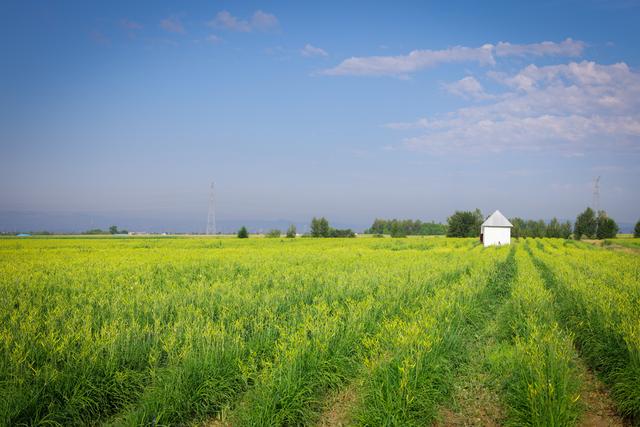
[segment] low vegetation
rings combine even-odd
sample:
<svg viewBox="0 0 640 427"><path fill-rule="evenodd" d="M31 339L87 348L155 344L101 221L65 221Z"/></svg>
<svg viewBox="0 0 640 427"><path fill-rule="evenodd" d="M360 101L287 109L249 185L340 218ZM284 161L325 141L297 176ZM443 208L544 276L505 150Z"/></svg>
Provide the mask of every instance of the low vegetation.
<svg viewBox="0 0 640 427"><path fill-rule="evenodd" d="M474 396L457 405L466 388L490 394L497 416L480 424L537 425L579 425L591 408L585 398L585 368L596 375L610 392L616 412L632 422L640 418L640 292L637 275L640 263L637 253L608 250L585 243L560 239L521 239L510 246L483 248L476 239L329 239L87 238L0 238L0 425L192 425L207 422L241 426L322 424L337 395L342 397L340 420L349 425L430 425L470 411L481 401Z"/></svg>

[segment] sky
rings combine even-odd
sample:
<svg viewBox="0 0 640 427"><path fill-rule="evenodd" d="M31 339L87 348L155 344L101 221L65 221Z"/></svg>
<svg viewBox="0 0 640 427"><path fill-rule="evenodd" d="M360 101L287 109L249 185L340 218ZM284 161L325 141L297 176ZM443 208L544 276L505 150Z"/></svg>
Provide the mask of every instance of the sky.
<svg viewBox="0 0 640 427"><path fill-rule="evenodd" d="M363 229L376 218L410 218L443 221L456 210L480 209L487 215L499 208L507 217L572 219L593 201L593 180L600 175L600 207L621 223L635 223L640 216L640 1L624 0L502 2L422 1L367 2L115 1L8 1L0 6L0 230L43 229L74 231L117 224L143 231L205 231L210 183L215 182L216 217L220 228L286 222L307 223L312 216L326 216L333 224Z"/></svg>

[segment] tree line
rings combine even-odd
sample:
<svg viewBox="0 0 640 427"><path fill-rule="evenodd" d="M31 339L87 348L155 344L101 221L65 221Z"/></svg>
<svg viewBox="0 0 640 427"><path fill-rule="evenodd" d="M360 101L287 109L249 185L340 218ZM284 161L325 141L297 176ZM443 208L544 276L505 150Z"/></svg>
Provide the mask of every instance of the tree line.
<svg viewBox="0 0 640 427"><path fill-rule="evenodd" d="M375 219L372 225L369 229L365 230L365 234L378 234L376 235L388 234L394 237L404 237L410 235L444 235L447 229L446 225L433 222L423 222L419 220L415 220L407 219L403 220L397 219Z"/></svg>
<svg viewBox="0 0 640 427"><path fill-rule="evenodd" d="M570 221L560 222L555 216L549 223L542 220L527 220L517 217L509 219L513 226L511 233L514 238L527 237L549 237L569 239L572 235L577 241L584 237L601 239L614 238L619 230L617 223L603 209L596 214L590 207L578 215L574 225ZM470 211L457 211L447 219L447 227L446 236L451 237L479 237L484 218L480 210ZM634 236L640 238L640 221L635 225Z"/></svg>
<svg viewBox="0 0 640 427"><path fill-rule="evenodd" d="M330 238L337 238L341 237L352 238L356 236L355 232L350 229L339 229L331 227L328 220L324 217L317 218L315 216L311 221L309 233L302 237ZM281 230L277 229L271 229L265 235L266 238L278 238L282 236ZM285 234L287 238L295 238L297 235L296 225L291 224ZM249 238L249 233L246 227L242 226L237 234L237 238Z"/></svg>

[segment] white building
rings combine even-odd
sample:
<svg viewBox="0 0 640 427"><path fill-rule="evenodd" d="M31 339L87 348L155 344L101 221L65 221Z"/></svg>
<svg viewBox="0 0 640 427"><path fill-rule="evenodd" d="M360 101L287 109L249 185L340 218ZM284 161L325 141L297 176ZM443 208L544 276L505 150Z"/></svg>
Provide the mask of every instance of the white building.
<svg viewBox="0 0 640 427"><path fill-rule="evenodd" d="M506 245L510 244L510 237L511 229L513 226L503 214L497 209L493 214L489 216L481 226L481 232L480 239L483 243L485 247L493 245Z"/></svg>

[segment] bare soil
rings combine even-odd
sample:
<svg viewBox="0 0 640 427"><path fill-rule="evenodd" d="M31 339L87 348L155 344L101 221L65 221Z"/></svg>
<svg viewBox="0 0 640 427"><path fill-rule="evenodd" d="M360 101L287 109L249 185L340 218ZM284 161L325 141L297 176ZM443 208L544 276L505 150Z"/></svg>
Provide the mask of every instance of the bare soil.
<svg viewBox="0 0 640 427"><path fill-rule="evenodd" d="M598 380L591 370L585 368L583 376L583 392L581 397L585 406L585 411L582 418L578 424L583 427L619 427L631 425L622 418L616 414L615 407L604 384Z"/></svg>
<svg viewBox="0 0 640 427"><path fill-rule="evenodd" d="M349 386L344 389L337 392L328 399L326 407L319 419L317 426L320 427L340 427L350 425L350 412L357 400L357 395L355 386Z"/></svg>

